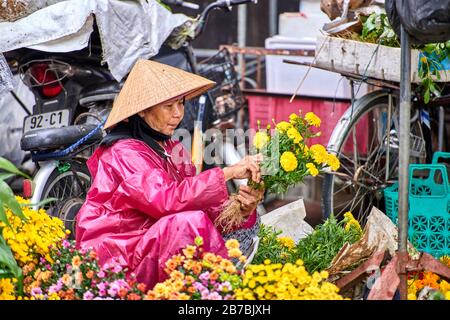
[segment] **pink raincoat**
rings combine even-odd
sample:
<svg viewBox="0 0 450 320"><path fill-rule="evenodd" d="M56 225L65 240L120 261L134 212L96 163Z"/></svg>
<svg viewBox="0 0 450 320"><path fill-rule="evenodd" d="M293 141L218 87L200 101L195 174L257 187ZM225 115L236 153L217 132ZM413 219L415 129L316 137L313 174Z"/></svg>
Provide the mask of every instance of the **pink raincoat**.
<svg viewBox="0 0 450 320"><path fill-rule="evenodd" d="M210 169L195 176L195 167L191 164L190 156L181 143L169 141L165 151L172 156L165 160L143 142L135 139L118 140L110 147L100 146L88 161L88 165L92 178L92 184L85 201L77 216L76 239L78 247L92 247L97 253L101 264L109 263L114 259L118 259L121 264L136 274L138 281L147 284L150 289L158 282L163 281L167 276L163 271L166 261L188 244L192 244L196 236L203 236L205 250L221 255L226 256L224 241L219 231L214 227L213 222L218 216L220 207L228 197L223 171L219 168ZM256 212L254 211L241 228L250 228L256 221Z"/></svg>

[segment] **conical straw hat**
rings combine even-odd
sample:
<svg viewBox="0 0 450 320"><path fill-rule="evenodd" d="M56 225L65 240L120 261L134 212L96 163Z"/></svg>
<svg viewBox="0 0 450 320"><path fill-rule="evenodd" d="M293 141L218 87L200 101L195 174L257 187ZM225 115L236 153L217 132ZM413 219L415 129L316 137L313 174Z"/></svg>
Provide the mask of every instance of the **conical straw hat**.
<svg viewBox="0 0 450 320"><path fill-rule="evenodd" d="M170 102L176 99L184 97L188 100L201 94L214 86L215 82L202 77L171 66L148 60L140 59L133 67L119 94L116 98L113 105L112 110L105 124L104 129L108 128L133 115L148 108Z"/></svg>

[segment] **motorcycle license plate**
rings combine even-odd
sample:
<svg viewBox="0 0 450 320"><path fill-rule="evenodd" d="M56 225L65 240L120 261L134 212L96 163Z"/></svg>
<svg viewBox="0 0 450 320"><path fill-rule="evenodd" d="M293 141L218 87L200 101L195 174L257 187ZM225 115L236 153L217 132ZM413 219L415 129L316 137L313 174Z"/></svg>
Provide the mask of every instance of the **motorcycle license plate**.
<svg viewBox="0 0 450 320"><path fill-rule="evenodd" d="M69 124L69 109L64 109L40 114L32 115L25 118L24 121L23 132L26 132L37 129L50 128L56 128L70 125Z"/></svg>

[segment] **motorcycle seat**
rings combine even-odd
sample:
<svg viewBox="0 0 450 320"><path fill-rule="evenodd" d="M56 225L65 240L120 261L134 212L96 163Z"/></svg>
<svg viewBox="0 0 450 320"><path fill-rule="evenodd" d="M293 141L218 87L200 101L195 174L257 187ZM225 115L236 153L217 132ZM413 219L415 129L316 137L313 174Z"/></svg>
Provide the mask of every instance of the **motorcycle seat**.
<svg viewBox="0 0 450 320"><path fill-rule="evenodd" d="M21 139L21 148L25 151L54 151L66 148L78 141L92 131L97 125L93 124L91 125L75 125L58 128L35 129L24 133ZM103 137L103 133L101 129L98 129L83 145L96 142L96 141L100 142Z"/></svg>
<svg viewBox="0 0 450 320"><path fill-rule="evenodd" d="M84 106L89 104L93 102L109 100L114 100L117 95L120 91L123 85L123 82L119 83L115 81L108 81L100 83L94 84L84 87L81 91L79 97L79 101L80 105Z"/></svg>

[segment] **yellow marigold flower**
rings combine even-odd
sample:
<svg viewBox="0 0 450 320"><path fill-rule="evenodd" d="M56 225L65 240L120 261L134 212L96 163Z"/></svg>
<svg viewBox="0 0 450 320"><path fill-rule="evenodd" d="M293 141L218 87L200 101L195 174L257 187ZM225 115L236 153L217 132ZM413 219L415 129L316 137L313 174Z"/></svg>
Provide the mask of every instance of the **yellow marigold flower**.
<svg viewBox="0 0 450 320"><path fill-rule="evenodd" d="M229 257L234 258L239 258L242 254L242 253L238 248L234 248L229 250L228 249L228 253Z"/></svg>
<svg viewBox="0 0 450 320"><path fill-rule="evenodd" d="M265 132L257 132L254 137L253 141L253 145L258 149L261 149L269 142L270 138Z"/></svg>
<svg viewBox="0 0 450 320"><path fill-rule="evenodd" d="M307 162L306 167L308 170L311 176L317 176L319 173L319 171L313 163L308 163Z"/></svg>
<svg viewBox="0 0 450 320"><path fill-rule="evenodd" d="M444 257L443 255L440 259L441 262L445 265L450 268L450 256L446 255Z"/></svg>
<svg viewBox="0 0 450 320"><path fill-rule="evenodd" d="M314 161L319 164L325 164L328 158L328 154L324 146L319 144L315 144L311 146L309 150L311 151Z"/></svg>
<svg viewBox="0 0 450 320"><path fill-rule="evenodd" d="M338 158L333 154L328 154L326 160L326 164L334 171L338 170L340 166L340 163Z"/></svg>
<svg viewBox="0 0 450 320"><path fill-rule="evenodd" d="M312 126L319 127L321 125L321 121L319 117L312 112L309 112L305 114L305 120Z"/></svg>
<svg viewBox="0 0 450 320"><path fill-rule="evenodd" d="M289 237L278 237L278 239L282 246L283 246L289 249L290 250L295 247L295 243L293 239Z"/></svg>
<svg viewBox="0 0 450 320"><path fill-rule="evenodd" d="M294 122L299 119L299 117L296 113L292 113L289 117L289 120L293 122Z"/></svg>
<svg viewBox="0 0 450 320"><path fill-rule="evenodd" d="M292 125L288 122L284 121L280 121L282 122L279 122L276 126L277 129L282 133L286 132L288 129L292 127Z"/></svg>
<svg viewBox="0 0 450 320"><path fill-rule="evenodd" d="M2 278L4 279L0 279L0 300L14 300L16 299L15 294L15 288L13 279L9 278Z"/></svg>
<svg viewBox="0 0 450 320"><path fill-rule="evenodd" d="M294 141L294 143L298 144L299 142L303 140L303 138L296 128L292 127L288 129L287 132L288 137Z"/></svg>
<svg viewBox="0 0 450 320"><path fill-rule="evenodd" d="M354 220L354 218L353 214L349 211L345 213L344 212L344 217L345 221L348 221L346 222L353 220Z"/></svg>
<svg viewBox="0 0 450 320"><path fill-rule="evenodd" d="M448 300L450 300L450 291L448 291L445 295L445 299Z"/></svg>
<svg viewBox="0 0 450 320"><path fill-rule="evenodd" d="M281 167L282 167L284 171L289 172L293 171L297 168L298 164L297 159L293 153L289 151L285 151L281 156L280 161Z"/></svg>
<svg viewBox="0 0 450 320"><path fill-rule="evenodd" d="M439 289L441 292L445 294L446 293L450 291L450 283L446 282L448 281L442 280L441 280L439 284Z"/></svg>
<svg viewBox="0 0 450 320"><path fill-rule="evenodd" d="M415 294L410 293L409 295L408 293L407 300L416 300L417 299Z"/></svg>
<svg viewBox="0 0 450 320"><path fill-rule="evenodd" d="M238 241L239 240L234 239L230 239L228 240L227 240L225 244L226 248L230 250L231 249L238 249L240 245Z"/></svg>

